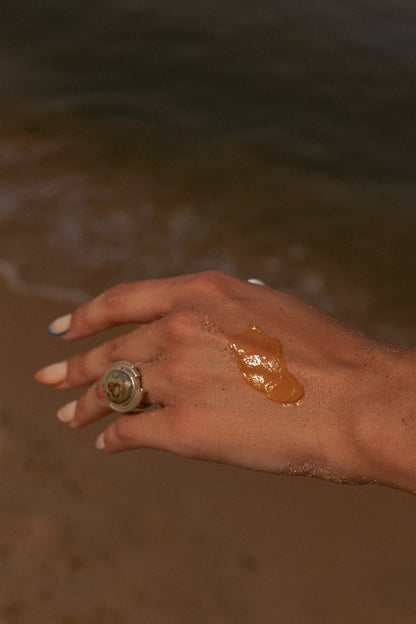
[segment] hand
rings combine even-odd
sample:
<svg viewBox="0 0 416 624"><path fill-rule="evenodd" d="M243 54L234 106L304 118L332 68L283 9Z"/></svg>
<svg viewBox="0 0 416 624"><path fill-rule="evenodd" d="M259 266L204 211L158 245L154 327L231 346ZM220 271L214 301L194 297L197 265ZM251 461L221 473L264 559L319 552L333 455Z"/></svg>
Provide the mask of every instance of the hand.
<svg viewBox="0 0 416 624"><path fill-rule="evenodd" d="M384 439L379 430L380 422L390 422L386 402L386 390L401 384L408 370L402 353L386 349L345 328L324 312L290 295L265 287L251 284L220 273L208 273L118 285L78 308L72 315L58 320L51 327L69 329L62 337L66 340L79 339L123 323L138 323L137 328L94 349L43 369L36 374L37 381L62 389L91 386L81 398L61 409L58 415L73 428L81 427L111 414L102 384L103 374L114 361L124 360L137 364L148 403L162 404L163 408L135 414L121 415L111 422L97 441L97 446L111 452L143 447L164 449L183 456L217 461L275 473L306 474L343 482L380 482L412 490L416 472L412 453L406 466L391 466L390 457L394 453L384 449ZM268 336L280 339L289 370L303 385L306 394L297 404L283 405L267 398L247 383L241 374L230 346L230 337L245 330L249 326L260 327Z"/></svg>

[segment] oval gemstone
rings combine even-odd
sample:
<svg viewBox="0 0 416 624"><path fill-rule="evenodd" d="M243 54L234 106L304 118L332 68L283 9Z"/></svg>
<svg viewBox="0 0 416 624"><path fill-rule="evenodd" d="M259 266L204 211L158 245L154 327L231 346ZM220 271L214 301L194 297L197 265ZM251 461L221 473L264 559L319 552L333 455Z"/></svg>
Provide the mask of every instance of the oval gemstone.
<svg viewBox="0 0 416 624"><path fill-rule="evenodd" d="M107 398L113 403L120 404L126 402L131 398L133 390L133 384L132 380L128 374L121 370L112 370L107 376L104 381L104 387Z"/></svg>

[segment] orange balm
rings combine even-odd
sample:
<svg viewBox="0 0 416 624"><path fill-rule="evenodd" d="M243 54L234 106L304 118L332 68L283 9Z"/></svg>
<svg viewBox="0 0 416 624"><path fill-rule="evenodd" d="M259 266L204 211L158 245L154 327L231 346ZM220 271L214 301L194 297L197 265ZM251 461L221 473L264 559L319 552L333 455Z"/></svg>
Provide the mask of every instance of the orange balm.
<svg viewBox="0 0 416 624"><path fill-rule="evenodd" d="M241 373L246 381L258 391L263 393L269 399L282 404L296 403L304 396L304 389L300 382L289 372L286 362L282 354L282 346L278 338L269 338L261 329L249 326L246 331L229 338L229 344L234 354Z"/></svg>

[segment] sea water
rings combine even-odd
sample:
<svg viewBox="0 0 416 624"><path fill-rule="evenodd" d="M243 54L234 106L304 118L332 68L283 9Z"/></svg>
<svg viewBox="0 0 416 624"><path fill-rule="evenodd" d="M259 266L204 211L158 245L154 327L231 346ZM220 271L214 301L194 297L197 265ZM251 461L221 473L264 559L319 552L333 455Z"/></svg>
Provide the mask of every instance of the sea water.
<svg viewBox="0 0 416 624"><path fill-rule="evenodd" d="M414 279L416 266L415 203L416 3L402 0L300 1L209 1L105 0L87 3L65 0L2 1L0 24L0 272L14 288L30 288L41 294L79 302L118 282L212 269L223 270L243 278L255 277L321 305L356 328L382 339L416 345Z"/></svg>

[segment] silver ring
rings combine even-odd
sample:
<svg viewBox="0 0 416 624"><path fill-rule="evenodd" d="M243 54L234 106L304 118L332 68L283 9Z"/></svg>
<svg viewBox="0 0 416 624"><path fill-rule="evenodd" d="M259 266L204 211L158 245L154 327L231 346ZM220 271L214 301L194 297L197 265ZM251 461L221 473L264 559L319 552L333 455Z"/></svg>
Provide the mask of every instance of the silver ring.
<svg viewBox="0 0 416 624"><path fill-rule="evenodd" d="M144 393L144 390L141 385L141 377L138 368L126 361L118 361L113 364L107 369L102 382L103 388L110 407L117 412L125 412L140 411L139 405Z"/></svg>

